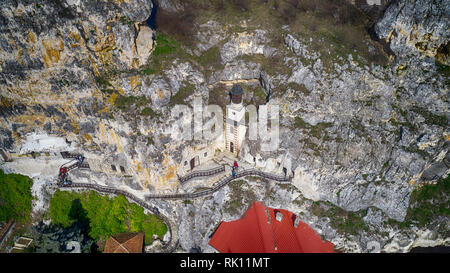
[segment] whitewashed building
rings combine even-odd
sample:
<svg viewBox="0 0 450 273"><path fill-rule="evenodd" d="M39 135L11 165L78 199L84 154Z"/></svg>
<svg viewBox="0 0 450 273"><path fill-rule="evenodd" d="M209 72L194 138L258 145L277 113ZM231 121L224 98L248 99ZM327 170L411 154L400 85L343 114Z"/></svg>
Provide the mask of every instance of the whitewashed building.
<svg viewBox="0 0 450 273"><path fill-rule="evenodd" d="M231 153L237 156L238 155L244 141L246 132L245 119L245 115L246 109L242 102L243 90L239 85L233 85L233 86L230 92L231 100L230 104L226 106L225 131L225 149Z"/></svg>

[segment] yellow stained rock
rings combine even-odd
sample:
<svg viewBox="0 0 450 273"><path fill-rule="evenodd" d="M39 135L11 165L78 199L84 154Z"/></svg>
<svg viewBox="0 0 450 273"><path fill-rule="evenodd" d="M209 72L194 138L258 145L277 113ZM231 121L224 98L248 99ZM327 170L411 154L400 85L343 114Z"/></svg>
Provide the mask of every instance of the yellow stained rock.
<svg viewBox="0 0 450 273"><path fill-rule="evenodd" d="M42 40L42 46L41 51L44 63L45 63L46 67L50 67L56 64L60 61L61 53L64 49L64 44L61 38L57 36L57 38L46 39Z"/></svg>
<svg viewBox="0 0 450 273"><path fill-rule="evenodd" d="M25 124L29 126L35 126L35 121L37 121L41 124L43 124L46 120L46 119L45 115L41 115L35 114L36 115L31 115L23 114L25 115L16 116L14 120L15 122Z"/></svg>
<svg viewBox="0 0 450 273"><path fill-rule="evenodd" d="M106 141L106 128L104 124L105 123L99 122L99 124L98 124L101 137L102 142L103 141Z"/></svg>
<svg viewBox="0 0 450 273"><path fill-rule="evenodd" d="M36 37L34 33L32 33L34 32L30 30L28 34L28 38L29 42L33 43L33 45L36 41Z"/></svg>
<svg viewBox="0 0 450 273"><path fill-rule="evenodd" d="M79 40L80 42L81 36L79 34L73 31L70 31L70 35L74 40L78 42Z"/></svg>
<svg viewBox="0 0 450 273"><path fill-rule="evenodd" d="M118 95L117 93L113 93L107 100L111 105L114 105L116 98L117 100Z"/></svg>
<svg viewBox="0 0 450 273"><path fill-rule="evenodd" d="M87 134L84 134L84 139L85 137L86 141L90 143L92 140L92 138L90 134L89 133L85 133Z"/></svg>
<svg viewBox="0 0 450 273"><path fill-rule="evenodd" d="M109 129L109 133L111 137L113 144L116 144L117 146L117 148L119 152L120 153L124 152L123 148L122 147L120 137L114 132L116 131L110 130Z"/></svg>
<svg viewBox="0 0 450 273"><path fill-rule="evenodd" d="M389 34L387 38L386 37L386 42L388 42L389 43L395 30L393 29Z"/></svg>
<svg viewBox="0 0 450 273"><path fill-rule="evenodd" d="M129 77L130 83L131 88L133 89L137 88L136 87L141 85L140 77L137 75L135 76Z"/></svg>
<svg viewBox="0 0 450 273"><path fill-rule="evenodd" d="M79 133L80 126L78 124L75 120L72 120L72 126L74 129L74 133L77 134Z"/></svg>
<svg viewBox="0 0 450 273"><path fill-rule="evenodd" d="M5 97L0 97L0 106L4 107L8 107L12 106L12 103Z"/></svg>
<svg viewBox="0 0 450 273"><path fill-rule="evenodd" d="M110 107L109 106L105 106L103 109L99 110L99 112L97 113L101 114L102 113L106 113L110 111Z"/></svg>

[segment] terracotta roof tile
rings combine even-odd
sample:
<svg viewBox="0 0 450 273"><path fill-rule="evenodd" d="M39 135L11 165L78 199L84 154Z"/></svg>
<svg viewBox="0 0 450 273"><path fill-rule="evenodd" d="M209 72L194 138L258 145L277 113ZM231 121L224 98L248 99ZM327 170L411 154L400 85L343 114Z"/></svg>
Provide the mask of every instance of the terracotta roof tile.
<svg viewBox="0 0 450 273"><path fill-rule="evenodd" d="M128 233L123 233L112 236L107 240L105 246L104 253L142 253L144 237L144 232L135 233L127 232Z"/></svg>
<svg viewBox="0 0 450 273"><path fill-rule="evenodd" d="M324 242L316 232L304 222L299 222L298 227L293 226L296 217L293 213L286 210L268 208L258 202L254 202L250 208L245 213L244 217L238 220L229 222L222 222L210 240L209 244L221 252L228 253L268 253L272 252L279 253L310 253L333 252L334 245L328 241ZM276 218L276 212L281 213L283 216L280 222Z"/></svg>

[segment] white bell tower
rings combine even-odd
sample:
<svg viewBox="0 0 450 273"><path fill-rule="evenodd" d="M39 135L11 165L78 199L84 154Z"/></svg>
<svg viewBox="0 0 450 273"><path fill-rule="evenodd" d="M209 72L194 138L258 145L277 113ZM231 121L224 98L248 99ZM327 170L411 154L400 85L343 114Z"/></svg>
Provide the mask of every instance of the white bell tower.
<svg viewBox="0 0 450 273"><path fill-rule="evenodd" d="M233 86L230 92L231 100L230 104L226 106L225 136L225 146L226 150L237 156L239 152L245 138L246 129L245 122L245 108L242 102L242 98L243 92L242 88L238 85L233 85Z"/></svg>

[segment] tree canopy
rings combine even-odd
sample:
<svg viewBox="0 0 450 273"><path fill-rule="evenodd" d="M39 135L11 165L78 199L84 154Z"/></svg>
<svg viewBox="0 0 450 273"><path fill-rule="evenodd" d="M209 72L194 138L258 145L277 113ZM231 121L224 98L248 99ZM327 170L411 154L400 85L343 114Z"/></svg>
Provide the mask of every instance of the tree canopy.
<svg viewBox="0 0 450 273"><path fill-rule="evenodd" d="M125 232L133 232L144 231L145 235L145 243L148 244L153 241L153 233L161 238L167 231L167 227L162 220L155 215L151 214L145 214L143 208L133 203L129 203L124 196L109 197L100 195L93 191L81 193L62 191L57 190L50 201L50 215L54 223L60 224L64 227L68 227L77 222L82 222L85 226L90 237L96 240L120 233Z"/></svg>
<svg viewBox="0 0 450 273"><path fill-rule="evenodd" d="M17 174L5 174L0 168L0 221L6 221L11 218L20 222L25 222L29 219L32 207L32 201L33 199L31 189L33 182L28 176Z"/></svg>

